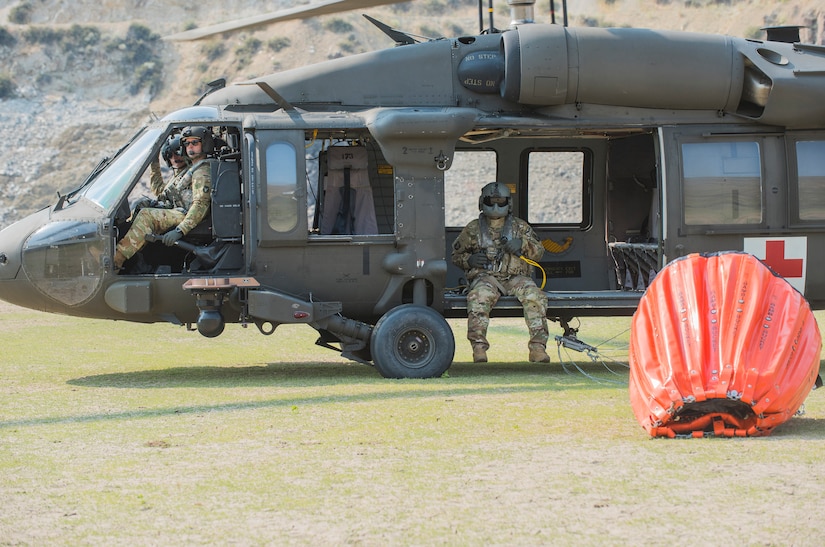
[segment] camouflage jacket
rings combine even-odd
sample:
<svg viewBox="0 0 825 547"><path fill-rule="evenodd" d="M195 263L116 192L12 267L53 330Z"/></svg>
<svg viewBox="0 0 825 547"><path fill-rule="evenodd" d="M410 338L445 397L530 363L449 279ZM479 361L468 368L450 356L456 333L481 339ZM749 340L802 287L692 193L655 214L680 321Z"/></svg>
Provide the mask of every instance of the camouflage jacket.
<svg viewBox="0 0 825 547"><path fill-rule="evenodd" d="M486 273L503 280L515 275L531 276L533 267L517 256L507 253L504 249L506 241L516 238L522 239L521 255L536 262L543 256L544 248L530 225L526 222L511 215L503 219L488 220L481 214L478 219L471 221L462 231L453 243L452 262L466 272L468 281L473 281L479 274ZM486 268L470 268L468 260L471 255L478 252L485 252L492 263ZM486 231L482 233L484 226Z"/></svg>
<svg viewBox="0 0 825 547"><path fill-rule="evenodd" d="M159 161L155 160L150 167L151 174L150 181L150 189L153 195L157 197L160 197L167 183L163 179ZM186 173L189 168L188 162L182 169L173 169L173 176L170 182Z"/></svg>
<svg viewBox="0 0 825 547"><path fill-rule="evenodd" d="M186 214L182 222L177 226L185 235L201 222L208 212L211 204L211 167L208 161L204 160L177 174L169 181L159 195L159 208L176 209Z"/></svg>

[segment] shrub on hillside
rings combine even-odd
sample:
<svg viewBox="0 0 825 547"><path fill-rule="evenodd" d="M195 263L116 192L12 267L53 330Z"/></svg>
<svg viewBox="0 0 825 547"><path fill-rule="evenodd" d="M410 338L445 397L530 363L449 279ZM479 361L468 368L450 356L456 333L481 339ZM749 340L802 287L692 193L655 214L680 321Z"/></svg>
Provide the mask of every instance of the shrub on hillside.
<svg viewBox="0 0 825 547"><path fill-rule="evenodd" d="M130 78L130 92L135 93L145 88L154 96L162 87L163 81L163 64L158 53L161 48L160 42L161 38L159 34L154 33L146 26L139 24L131 24L124 39L113 39L108 42L107 48L110 52L119 55L122 61L119 65L122 73Z"/></svg>
<svg viewBox="0 0 825 547"><path fill-rule="evenodd" d="M16 93L16 86L14 82L9 75L5 74L0 74L0 100L11 98L15 97Z"/></svg>
<svg viewBox="0 0 825 547"><path fill-rule="evenodd" d="M285 37L280 37L271 39L267 43L267 47L271 50L277 53L291 45L290 39Z"/></svg>
<svg viewBox="0 0 825 547"><path fill-rule="evenodd" d="M441 15L448 11L449 8L447 4L441 0L427 0L425 3L425 9L428 14L435 15Z"/></svg>
<svg viewBox="0 0 825 547"><path fill-rule="evenodd" d="M30 23L33 7L29 2L22 2L10 10L8 18L9 22L17 24L26 24Z"/></svg>
<svg viewBox="0 0 825 547"><path fill-rule="evenodd" d="M59 41L60 32L50 27L40 26L30 26L23 31L23 38L28 42L32 44L50 45Z"/></svg>
<svg viewBox="0 0 825 547"><path fill-rule="evenodd" d="M83 26L75 24L65 31L61 39L61 44L65 47L83 47L97 45L101 39L101 32L97 27L91 26Z"/></svg>
<svg viewBox="0 0 825 547"><path fill-rule="evenodd" d="M258 52L262 45L262 41L253 37L249 37L235 50L237 67L241 68L244 67L250 63L254 55Z"/></svg>
<svg viewBox="0 0 825 547"><path fill-rule="evenodd" d="M223 41L210 41L203 45L201 49L201 52L208 62L212 62L223 56L226 51L226 47Z"/></svg>
<svg viewBox="0 0 825 547"><path fill-rule="evenodd" d="M78 52L89 46L97 45L101 39L101 33L98 27L78 25L76 24L67 29L57 29L46 26L30 26L23 32L23 36L26 41L32 44L49 45L57 45L65 52Z"/></svg>
<svg viewBox="0 0 825 547"><path fill-rule="evenodd" d="M347 41L339 42L339 46L343 52L350 53L355 53L358 49L359 43L357 38L354 34L347 37Z"/></svg>
<svg viewBox="0 0 825 547"><path fill-rule="evenodd" d="M434 38L432 39L438 38L443 36L441 30L433 26L425 24L420 27L420 34L428 38Z"/></svg>
<svg viewBox="0 0 825 547"><path fill-rule="evenodd" d="M339 18L335 18L324 23L324 28L329 31L338 34L342 34L354 31L353 30L353 26L345 20Z"/></svg>
<svg viewBox="0 0 825 547"><path fill-rule="evenodd" d="M13 47L17 41L13 34L4 27L0 27L0 47Z"/></svg>

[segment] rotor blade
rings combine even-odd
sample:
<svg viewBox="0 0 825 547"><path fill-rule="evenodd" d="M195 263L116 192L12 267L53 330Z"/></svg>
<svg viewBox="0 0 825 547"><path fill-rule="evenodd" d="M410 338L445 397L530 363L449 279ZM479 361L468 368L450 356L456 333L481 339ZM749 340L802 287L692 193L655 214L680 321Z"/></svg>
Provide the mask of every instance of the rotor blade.
<svg viewBox="0 0 825 547"><path fill-rule="evenodd" d="M162 39L173 41L185 41L196 40L223 33L267 24L275 22L306 18L352 10L379 6L403 2L408 0L328 0L318 2L236 20L201 28L194 29L166 36Z"/></svg>

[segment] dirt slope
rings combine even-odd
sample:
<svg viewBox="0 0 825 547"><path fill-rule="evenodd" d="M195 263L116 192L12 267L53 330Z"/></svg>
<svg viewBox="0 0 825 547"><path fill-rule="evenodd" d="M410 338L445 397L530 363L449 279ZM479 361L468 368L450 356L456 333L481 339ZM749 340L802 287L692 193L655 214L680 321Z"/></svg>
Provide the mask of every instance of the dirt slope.
<svg viewBox="0 0 825 547"><path fill-rule="evenodd" d="M57 191L69 189L81 181L102 156L115 152L145 119L191 104L203 90L204 83L222 75L231 82L349 54L392 46L391 41L362 17L360 11L271 25L255 31L240 31L224 37L192 43L166 42L158 38L194 26L203 26L261 12L260 2L252 0L196 5L178 0L21 0L0 8L0 78L13 82L14 98L0 98L0 193L0 228L52 201ZM824 10L820 0L789 0L780 4L769 0L730 0L722 3L709 0L584 0L570 3L570 26L632 26L721 33L762 39L762 25L804 24L802 40L823 43ZM430 38L477 33L479 25L476 0L416 0L367 10L369 14L395 28ZM97 29L101 39L93 44L33 43L25 37L32 29L70 32L75 24ZM127 39L130 25L137 23L152 34L143 64L132 55L137 47ZM506 28L510 11L502 0L496 6L494 25ZM548 2L536 6L536 22L550 22ZM286 0L266 2L266 12L297 4ZM158 70L157 90L149 87L145 69ZM13 23L27 4L27 22ZM133 70L124 70L125 58L136 61ZM557 22L562 22L561 2L557 2Z"/></svg>

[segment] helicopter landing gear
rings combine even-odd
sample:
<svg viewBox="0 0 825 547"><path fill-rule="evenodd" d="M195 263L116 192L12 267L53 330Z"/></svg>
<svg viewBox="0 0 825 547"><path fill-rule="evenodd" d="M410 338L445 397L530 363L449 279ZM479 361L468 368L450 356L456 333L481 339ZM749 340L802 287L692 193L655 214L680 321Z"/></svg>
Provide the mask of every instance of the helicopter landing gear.
<svg viewBox="0 0 825 547"><path fill-rule="evenodd" d="M440 314L429 307L411 304L406 304L389 310L376 324L371 335L370 347L375 367L384 378L425 378L440 377L451 365L455 351L455 340L450 326Z"/></svg>

